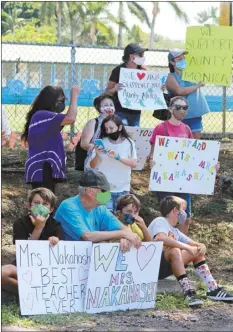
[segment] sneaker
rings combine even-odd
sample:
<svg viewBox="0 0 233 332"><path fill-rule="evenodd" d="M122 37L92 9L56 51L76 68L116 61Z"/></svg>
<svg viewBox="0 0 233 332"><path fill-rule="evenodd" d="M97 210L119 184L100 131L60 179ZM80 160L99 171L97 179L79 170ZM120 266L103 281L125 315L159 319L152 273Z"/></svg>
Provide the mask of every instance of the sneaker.
<svg viewBox="0 0 233 332"><path fill-rule="evenodd" d="M195 291L191 291L193 292L189 292L185 294L185 300L187 300L188 304L189 307L200 306L204 305L203 304L203 301L197 297L197 295Z"/></svg>
<svg viewBox="0 0 233 332"><path fill-rule="evenodd" d="M212 291L208 291L206 294L207 298L217 301L233 301L233 295L229 293L222 287L218 287L217 289Z"/></svg>

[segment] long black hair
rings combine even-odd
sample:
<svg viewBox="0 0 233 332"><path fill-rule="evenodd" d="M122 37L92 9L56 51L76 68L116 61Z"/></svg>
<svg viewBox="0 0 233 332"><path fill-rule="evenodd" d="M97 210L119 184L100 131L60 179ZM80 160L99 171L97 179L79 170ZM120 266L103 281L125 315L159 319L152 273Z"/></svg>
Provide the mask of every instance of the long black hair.
<svg viewBox="0 0 233 332"><path fill-rule="evenodd" d="M66 97L62 88L58 86L47 86L42 89L34 100L31 106L29 111L26 116L26 122L23 133L21 137L21 139L27 142L28 138L28 133L30 122L32 117L37 111L44 110L50 111L54 112L56 108L58 99L61 95L62 96Z"/></svg>
<svg viewBox="0 0 233 332"><path fill-rule="evenodd" d="M169 62L168 66L169 66L170 73L174 73L175 72L174 65L173 65Z"/></svg>
<svg viewBox="0 0 233 332"><path fill-rule="evenodd" d="M131 147L131 154L133 150L132 141L130 139L130 135L128 134L122 121L117 115L113 114L109 115L102 121L101 127L100 138L106 137L109 135L106 133L105 124L106 122L113 121L117 126L119 130L120 125L121 127L122 125L122 129L120 133L122 137L126 138L130 143Z"/></svg>

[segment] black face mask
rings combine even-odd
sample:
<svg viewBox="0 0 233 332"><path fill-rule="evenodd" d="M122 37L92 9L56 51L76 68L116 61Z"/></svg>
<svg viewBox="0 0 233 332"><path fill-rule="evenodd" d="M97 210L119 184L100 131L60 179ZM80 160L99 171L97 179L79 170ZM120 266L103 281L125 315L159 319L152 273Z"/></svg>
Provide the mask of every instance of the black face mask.
<svg viewBox="0 0 233 332"><path fill-rule="evenodd" d="M119 138L120 134L120 131L119 130L117 131L116 132L107 134L107 138L108 137L113 140L115 141Z"/></svg>
<svg viewBox="0 0 233 332"><path fill-rule="evenodd" d="M64 111L65 107L65 102L61 102L63 103L58 103L55 109L55 112L58 113L62 113Z"/></svg>

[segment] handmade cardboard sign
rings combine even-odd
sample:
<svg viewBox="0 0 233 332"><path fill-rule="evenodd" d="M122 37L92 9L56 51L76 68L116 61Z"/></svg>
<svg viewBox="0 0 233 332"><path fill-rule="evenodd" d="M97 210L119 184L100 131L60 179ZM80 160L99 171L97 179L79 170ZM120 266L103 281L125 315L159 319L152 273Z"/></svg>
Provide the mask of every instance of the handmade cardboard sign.
<svg viewBox="0 0 233 332"><path fill-rule="evenodd" d="M220 142L215 141L168 137L161 136L157 136L156 139L153 158L155 165L151 171L150 177L149 190L154 191L161 191L177 193L206 194L212 195L214 192L214 187L216 175L216 163L217 165L220 146Z"/></svg>
<svg viewBox="0 0 233 332"><path fill-rule="evenodd" d="M129 252L123 253L120 249L117 243L95 244L93 246L92 256L88 281L85 306L85 311L89 313L110 312L118 310L154 308L156 299L156 289L162 249L162 242L146 242L138 249L133 248Z"/></svg>
<svg viewBox="0 0 233 332"><path fill-rule="evenodd" d="M124 68L120 68L120 74L119 83L123 83L125 86L123 89L118 91L118 97L122 107L135 110L149 110L162 109L167 108L167 106L163 96L163 92L161 88L163 84L168 73L166 72L157 72Z"/></svg>
<svg viewBox="0 0 233 332"><path fill-rule="evenodd" d="M185 57L187 61L187 68L183 70L182 79L186 81L196 82L203 81L206 83L224 86L230 86L232 79L232 63L233 41L233 28L230 26L195 26L191 27L188 27L186 33L186 41L185 48L189 53Z"/></svg>
<svg viewBox="0 0 233 332"><path fill-rule="evenodd" d="M135 145L137 153L137 166L132 170L141 170L144 168L148 155L149 155L151 146L149 141L152 135L153 131L153 129L147 128L131 127L125 126L126 129L131 138L135 143Z"/></svg>
<svg viewBox="0 0 233 332"><path fill-rule="evenodd" d="M22 315L53 314L66 313L83 312L89 268L91 254L92 242L61 241L54 247L49 246L48 241L43 241L16 241L17 275L18 275L19 291L20 307Z"/></svg>

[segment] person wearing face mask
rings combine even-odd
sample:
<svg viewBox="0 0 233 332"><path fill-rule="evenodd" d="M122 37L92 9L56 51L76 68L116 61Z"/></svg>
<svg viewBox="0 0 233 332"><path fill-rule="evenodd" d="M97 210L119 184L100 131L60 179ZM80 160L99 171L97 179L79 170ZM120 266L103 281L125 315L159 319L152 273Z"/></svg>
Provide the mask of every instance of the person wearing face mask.
<svg viewBox="0 0 233 332"><path fill-rule="evenodd" d="M70 105L66 114L61 114L65 108L65 100L66 100L63 89L57 86L47 86L40 91L40 92L33 102L29 111L26 116L26 122L23 133L21 137L24 142L28 144L28 154L25 166L25 181L27 184L31 184L32 188L45 187L55 192L55 184L66 180L65 159L66 161L65 154L61 132L63 126L72 124L75 122L77 114L77 99L81 89L77 86L71 87L70 100Z"/></svg>
<svg viewBox="0 0 233 332"><path fill-rule="evenodd" d="M16 240L48 240L50 245L52 246L56 245L59 241L64 239L64 233L60 224L60 223L55 221L52 216L52 212L54 211L56 201L56 197L49 189L45 188L36 188L30 192L27 205L28 213L27 215L14 222L13 227L13 243L14 245ZM17 276L16 259L10 264L2 266L2 289L8 292L10 292L16 295L18 294L18 285Z"/></svg>
<svg viewBox="0 0 233 332"><path fill-rule="evenodd" d="M190 128L182 122L184 118L189 111L189 106L187 100L182 97L177 96L170 100L170 104L168 109L170 113L170 119L160 123L154 128L153 133L150 140L151 148L149 156L150 165L151 169L154 165L153 159L155 142L156 140L156 136L166 136L188 138L193 138L193 136ZM191 195L184 193L174 193L171 185L171 192L156 192L159 202L165 197L169 195L173 194L180 197L187 202L186 214L187 213L186 219L179 223L179 228L183 233L187 234L188 232L189 225L191 221Z"/></svg>
<svg viewBox="0 0 233 332"><path fill-rule="evenodd" d="M173 196L167 196L160 202L160 211L162 216L154 219L149 226L148 229L151 236L154 241L163 241L164 245L161 260L159 274L159 279L163 279L174 274L183 291L185 299L190 307L199 306L203 304L202 300L198 298L196 293L191 284L185 270L185 266L192 262L197 275L202 282L204 282L208 289L206 294L207 298L218 301L233 301L233 295L226 292L223 288L219 286L213 277L205 260L206 248L204 244L192 240L177 229L176 226L183 212L180 200L180 198Z"/></svg>
<svg viewBox="0 0 233 332"><path fill-rule="evenodd" d="M140 126L140 119L141 111L137 110L133 110L122 107L119 101L118 96L118 91L122 89L124 86L123 84L119 83L120 71L121 68L138 69L144 70L148 69L144 66L145 60L144 52L149 50L147 48L143 48L137 44L131 43L125 47L123 58L122 56L123 63L113 69L109 79L109 81L106 89L107 93L111 94L115 97L116 101L116 113L121 119L125 125L130 126Z"/></svg>
<svg viewBox="0 0 233 332"><path fill-rule="evenodd" d="M82 134L80 140L80 148L86 151L84 164L82 161L82 157L76 153L79 148L79 144L77 145L75 153L76 155L76 170L82 170L86 169L86 164L87 166L92 151L94 147L95 140L99 138L101 125L104 118L109 115L114 114L115 110L114 98L108 94L102 94L94 99L94 106L99 113L98 117L94 119L90 119L82 130Z"/></svg>
<svg viewBox="0 0 233 332"><path fill-rule="evenodd" d="M187 67L187 63L185 59L185 54L189 53L183 50L177 49L173 49L168 53L168 58L170 73L167 78L166 83L166 87L169 93L169 97L178 96L182 96L188 101L189 105L189 111L183 120L183 122L191 128L194 138L200 139L200 134L203 128L202 121L202 116L210 111L208 104L203 93L200 89L205 85L202 81L197 84L193 82L184 81L182 78L182 71Z"/></svg>
<svg viewBox="0 0 233 332"><path fill-rule="evenodd" d="M141 238L141 240L145 242L147 241L151 241L152 239L149 233L146 225L142 217L139 216L139 215L141 204L140 202L135 195L131 194L129 194L119 198L117 201L116 214L117 218L126 226L128 227Z"/></svg>
<svg viewBox="0 0 233 332"><path fill-rule="evenodd" d="M111 197L110 190L110 185L104 174L95 170L88 170L83 173L79 182L79 195L74 197L69 198L63 201L58 208L55 215L55 219L60 222L65 234L65 240L72 241L90 241L96 243L109 241L115 239L120 240L120 246L123 251L128 251L131 245L137 248L139 248L141 244L140 238L118 220L113 214L109 212L105 206Z"/></svg>
<svg viewBox="0 0 233 332"><path fill-rule="evenodd" d="M97 147L92 151L92 155L90 159L90 167L95 168L104 173L112 187L111 192L111 198L106 207L111 211L116 212L116 202L119 197L129 193L130 189L131 173L132 168L136 166L137 162L137 157L135 143L130 139L121 119L116 115L109 115L102 121L100 139L101 137L105 148Z"/></svg>

